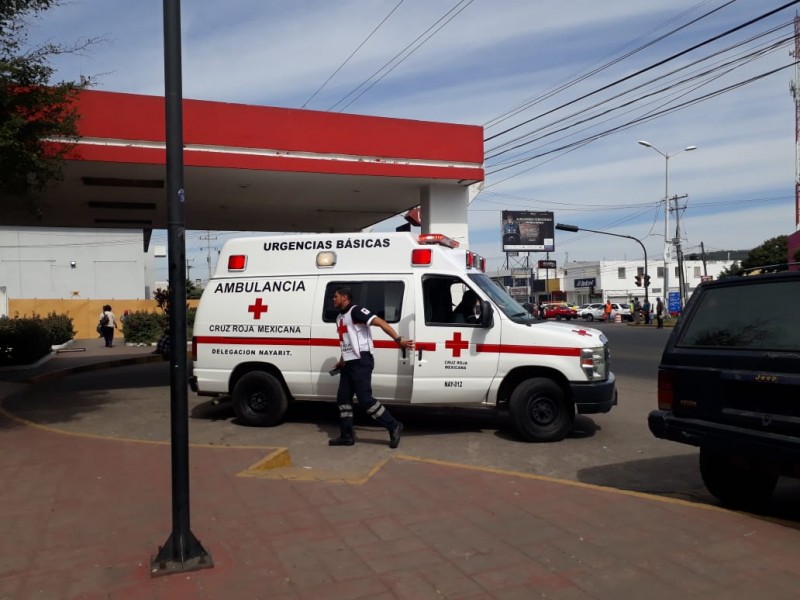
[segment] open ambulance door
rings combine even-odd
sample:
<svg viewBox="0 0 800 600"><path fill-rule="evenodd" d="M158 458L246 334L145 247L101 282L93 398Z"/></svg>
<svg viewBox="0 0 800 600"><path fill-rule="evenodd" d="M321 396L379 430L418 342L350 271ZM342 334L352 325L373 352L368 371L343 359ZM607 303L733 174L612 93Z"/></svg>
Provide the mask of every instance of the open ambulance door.
<svg viewBox="0 0 800 600"><path fill-rule="evenodd" d="M482 326L475 301L485 299L467 280L451 275L417 274L418 279L416 305L415 342L412 403L433 403L445 405L478 405L484 401L498 368L501 337L501 320L495 316L487 326Z"/></svg>

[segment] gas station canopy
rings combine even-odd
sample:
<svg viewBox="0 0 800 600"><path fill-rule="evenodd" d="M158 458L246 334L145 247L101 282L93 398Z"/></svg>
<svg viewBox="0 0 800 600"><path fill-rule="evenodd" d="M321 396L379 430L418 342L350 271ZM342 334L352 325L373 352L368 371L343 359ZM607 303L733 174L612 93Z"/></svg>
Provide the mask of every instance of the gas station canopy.
<svg viewBox="0 0 800 600"><path fill-rule="evenodd" d="M462 188L483 180L483 129L474 126L192 100L183 100L186 229L246 231L357 231L431 199L430 189ZM22 208L2 211L0 226L76 227L142 229L167 228L165 115L164 98L99 91L83 91L78 99L80 138L68 155L62 180L36 198L41 214L37 217Z"/></svg>

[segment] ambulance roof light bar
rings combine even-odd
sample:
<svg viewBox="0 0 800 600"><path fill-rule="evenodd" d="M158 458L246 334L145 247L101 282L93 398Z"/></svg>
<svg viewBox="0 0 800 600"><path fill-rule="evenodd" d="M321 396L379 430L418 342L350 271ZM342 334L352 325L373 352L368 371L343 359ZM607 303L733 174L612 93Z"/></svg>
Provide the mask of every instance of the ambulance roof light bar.
<svg viewBox="0 0 800 600"><path fill-rule="evenodd" d="M418 240L420 244L436 244L452 248L456 248L460 245L459 242L441 234L435 233L428 233L426 234L419 234Z"/></svg>

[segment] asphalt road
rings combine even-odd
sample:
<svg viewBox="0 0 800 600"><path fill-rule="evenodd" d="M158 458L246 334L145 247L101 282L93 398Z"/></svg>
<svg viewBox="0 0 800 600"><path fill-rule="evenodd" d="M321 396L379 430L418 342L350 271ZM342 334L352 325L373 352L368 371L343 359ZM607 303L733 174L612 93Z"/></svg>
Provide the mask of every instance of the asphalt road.
<svg viewBox="0 0 800 600"><path fill-rule="evenodd" d="M656 375L661 353L671 330L631 327L625 325L581 322L606 332L612 346L612 368L617 376L620 403L607 414L577 417L574 432L560 443L530 444L519 441L507 419L487 409L452 410L398 406L391 410L406 425L400 453L440 460L529 473L715 504L699 477L696 448L653 438L647 427L647 414L656 407ZM38 386L3 403L8 411L35 422L71 432L159 441L169 441L170 397L168 363L155 363L80 374ZM292 405L283 424L270 428L254 428L238 424L228 403L216 404L189 391L190 441L197 444L278 446L288 448L294 465L312 472L329 472L343 469L365 472L391 456L386 433L364 418L357 419L358 444L351 448L329 448L326 441L338 432L336 406L327 403L299 402ZM770 515L800 523L800 482L789 480L780 482Z"/></svg>

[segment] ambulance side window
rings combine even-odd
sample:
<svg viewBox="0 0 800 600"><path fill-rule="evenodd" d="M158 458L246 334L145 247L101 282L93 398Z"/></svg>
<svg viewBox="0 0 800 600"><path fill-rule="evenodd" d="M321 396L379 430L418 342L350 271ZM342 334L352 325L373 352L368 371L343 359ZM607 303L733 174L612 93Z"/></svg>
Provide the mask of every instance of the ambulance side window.
<svg viewBox="0 0 800 600"><path fill-rule="evenodd" d="M440 325L479 326L480 318L472 309L478 297L460 278L441 276L429 276L422 279L423 297L426 324L435 326Z"/></svg>
<svg viewBox="0 0 800 600"><path fill-rule="evenodd" d="M334 281L326 285L323 309L323 322L334 323L339 312L333 306L333 295L338 287L350 287L353 297L353 303L367 308L389 323L399 323L402 312L402 303L404 291L404 283L400 281Z"/></svg>

